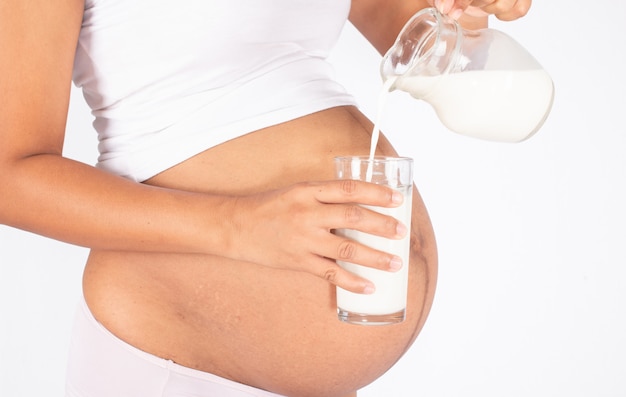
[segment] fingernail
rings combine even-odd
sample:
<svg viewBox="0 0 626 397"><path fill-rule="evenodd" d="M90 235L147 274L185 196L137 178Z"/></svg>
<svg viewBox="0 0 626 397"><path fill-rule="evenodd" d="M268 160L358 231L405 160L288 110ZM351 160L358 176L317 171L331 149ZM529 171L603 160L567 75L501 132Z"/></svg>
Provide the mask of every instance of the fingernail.
<svg viewBox="0 0 626 397"><path fill-rule="evenodd" d="M436 0L435 2L435 6L439 12L443 14L447 14L451 9L454 2L452 2L444 0Z"/></svg>
<svg viewBox="0 0 626 397"><path fill-rule="evenodd" d="M407 227L403 224L399 222L398 223L396 229L396 233L397 237L402 238L406 235L408 231Z"/></svg>
<svg viewBox="0 0 626 397"><path fill-rule="evenodd" d="M394 256L391 260L389 264L389 269L392 271L397 271L401 269L403 265L402 260L400 257Z"/></svg>
<svg viewBox="0 0 626 397"><path fill-rule="evenodd" d="M397 191L394 191L392 194L392 203L396 204L400 204L404 201L404 197L402 193Z"/></svg>
<svg viewBox="0 0 626 397"><path fill-rule="evenodd" d="M461 9L456 9L450 13L449 16L454 19L457 20L463 15L464 11Z"/></svg>
<svg viewBox="0 0 626 397"><path fill-rule="evenodd" d="M375 291L375 286L373 285L368 285L363 289L363 293L369 295L373 294Z"/></svg>

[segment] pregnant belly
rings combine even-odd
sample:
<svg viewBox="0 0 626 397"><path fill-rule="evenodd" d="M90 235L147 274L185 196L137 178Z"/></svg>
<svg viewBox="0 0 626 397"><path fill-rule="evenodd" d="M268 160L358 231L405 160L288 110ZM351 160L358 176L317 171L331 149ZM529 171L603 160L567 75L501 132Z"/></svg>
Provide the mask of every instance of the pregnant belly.
<svg viewBox="0 0 626 397"><path fill-rule="evenodd" d="M186 366L208 372L259 388L290 396L343 396L373 381L392 366L409 347L424 323L433 298L436 275L436 251L431 225L417 190L414 194L407 318L403 323L390 326L369 327L342 323L337 319L335 289L326 281L306 273L275 269L214 256L147 253L93 252L86 268L84 281L85 297L96 318L121 339L143 350ZM304 180L320 180L332 177L331 159L335 155L368 153L370 125L352 109L336 109L253 134L210 150L154 178L149 183L189 190L242 193L277 187ZM381 153L395 154L383 139ZM238 153L236 161L230 153Z"/></svg>

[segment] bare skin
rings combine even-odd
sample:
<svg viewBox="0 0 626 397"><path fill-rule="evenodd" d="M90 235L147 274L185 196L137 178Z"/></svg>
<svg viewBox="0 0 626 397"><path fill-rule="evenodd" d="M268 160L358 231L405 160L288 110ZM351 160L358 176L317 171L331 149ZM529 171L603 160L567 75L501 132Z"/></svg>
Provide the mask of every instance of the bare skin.
<svg viewBox="0 0 626 397"><path fill-rule="evenodd" d="M340 396L365 386L391 367L411 344L424 322L432 301L436 278L436 250L431 226L420 198L417 194L414 205L409 307L407 321L401 325L385 327L363 327L344 324L337 320L334 287L321 278L302 272L270 268L215 256L193 255L134 254L97 251L92 252L85 274L85 297L95 316L112 332L139 348L188 366L289 396ZM372 125L353 108L337 108L312 115L242 137L207 151L151 179L147 183L179 189L241 195L281 188L305 180L322 180L333 178L332 157L344 154L368 154ZM395 155L393 149L385 141L380 147L380 154ZM239 167L244 160L250 167Z"/></svg>
<svg viewBox="0 0 626 397"><path fill-rule="evenodd" d="M407 320L398 326L368 328L343 324L336 320L334 286L362 293L372 284L337 267L335 259L346 259L362 265L387 270L393 257L335 236L331 229L346 227L397 239L403 230L394 219L364 210L353 216L357 204L388 206L399 205L390 190L370 184L333 182L332 158L337 155L368 154L372 123L351 106L331 109L246 135L201 153L139 185L62 156L73 60L84 7L82 0L7 0L0 2L0 168L0 223L93 249L84 274L84 295L96 318L121 339L155 355L240 382L290 396L356 396L356 390L376 379L399 359L421 330L433 300L437 265L434 236L423 202L415 190L411 231L410 287ZM406 20L416 11L428 5L427 1L353 0L350 19L381 53L385 52ZM483 0L472 3L487 12L513 19L531 0ZM397 154L383 137L377 151L381 154ZM467 23L484 24L484 16L462 15ZM469 3L456 1L463 10Z"/></svg>

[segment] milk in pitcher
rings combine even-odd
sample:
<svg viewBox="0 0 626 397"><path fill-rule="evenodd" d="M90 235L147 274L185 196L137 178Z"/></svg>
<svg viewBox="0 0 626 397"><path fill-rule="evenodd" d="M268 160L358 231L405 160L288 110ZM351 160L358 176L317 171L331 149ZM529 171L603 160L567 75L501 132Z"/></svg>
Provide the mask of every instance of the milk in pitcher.
<svg viewBox="0 0 626 397"><path fill-rule="evenodd" d="M535 70L508 70L504 71L494 70L468 71L461 73L453 73L436 76L412 76L397 78L395 84L396 88L407 92L417 99L421 99L432 105L442 123L452 131L465 135L487 140L507 142L519 142L531 137L542 125L549 112L553 99L553 84L549 74L542 69Z"/></svg>

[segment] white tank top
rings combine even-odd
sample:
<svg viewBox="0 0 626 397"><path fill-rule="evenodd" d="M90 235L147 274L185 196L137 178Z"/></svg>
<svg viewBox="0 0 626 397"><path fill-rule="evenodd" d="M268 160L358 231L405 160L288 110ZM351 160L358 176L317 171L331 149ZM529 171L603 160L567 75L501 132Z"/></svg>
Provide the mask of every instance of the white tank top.
<svg viewBox="0 0 626 397"><path fill-rule="evenodd" d="M351 0L86 0L83 22L76 55L73 81L83 92L95 118L94 123L99 139L98 167L136 181L142 181L206 149L247 133L334 106L354 104L354 100L333 78L333 70L326 60L346 21Z"/></svg>

